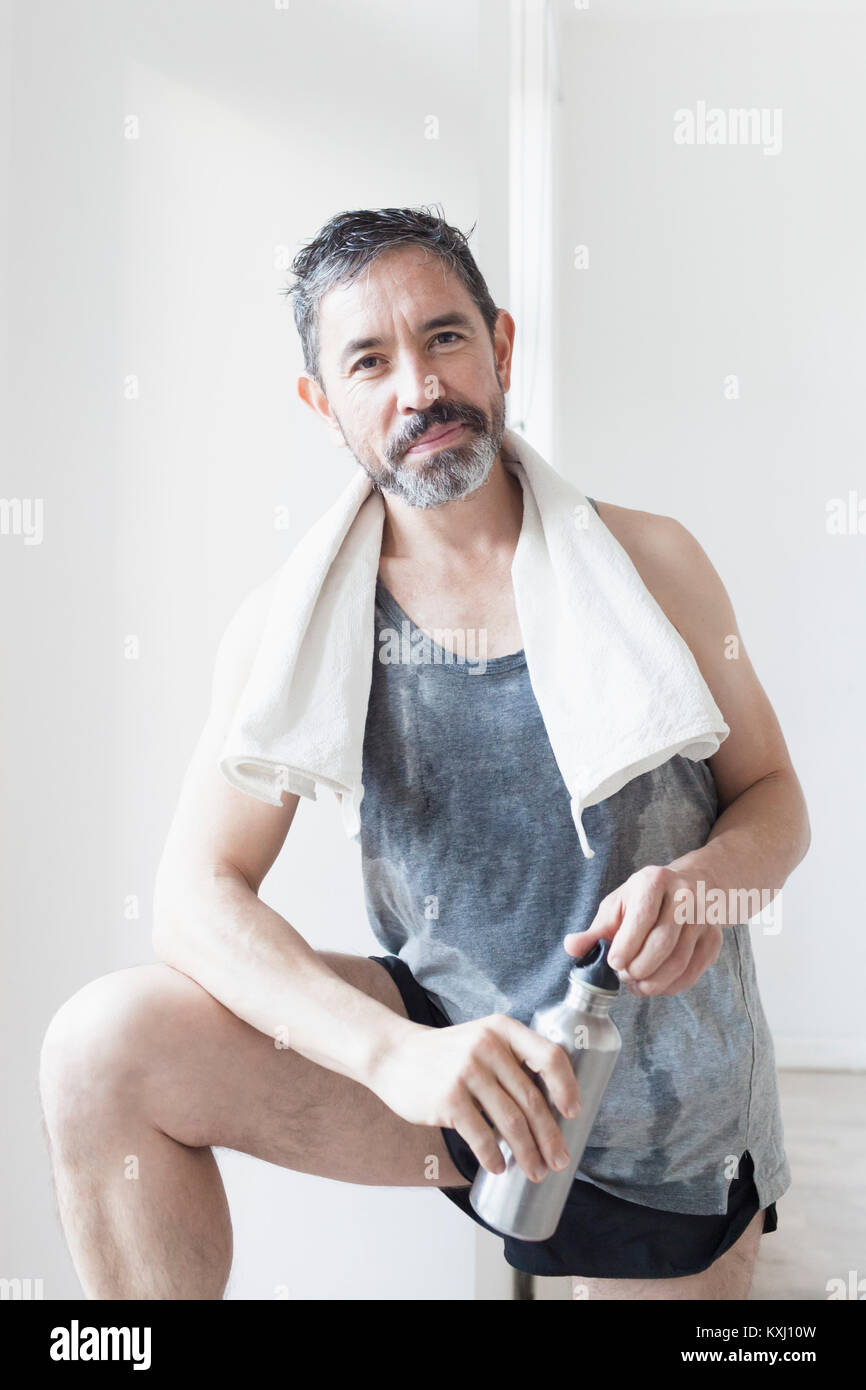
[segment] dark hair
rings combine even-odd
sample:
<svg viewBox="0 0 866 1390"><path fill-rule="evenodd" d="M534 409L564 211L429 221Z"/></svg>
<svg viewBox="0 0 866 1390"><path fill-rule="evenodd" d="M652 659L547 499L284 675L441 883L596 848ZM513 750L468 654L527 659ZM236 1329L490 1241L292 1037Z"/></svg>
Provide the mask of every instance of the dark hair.
<svg viewBox="0 0 866 1390"><path fill-rule="evenodd" d="M493 342L498 311L467 242L475 224L466 235L446 222L442 216L428 208L384 208L349 211L335 215L296 256L290 268L297 281L284 293L291 297L296 326L301 339L305 370L324 389L320 373L318 321L319 304L325 293L339 283L351 281L358 272L384 252L399 245L420 245L436 253L459 275L480 312Z"/></svg>

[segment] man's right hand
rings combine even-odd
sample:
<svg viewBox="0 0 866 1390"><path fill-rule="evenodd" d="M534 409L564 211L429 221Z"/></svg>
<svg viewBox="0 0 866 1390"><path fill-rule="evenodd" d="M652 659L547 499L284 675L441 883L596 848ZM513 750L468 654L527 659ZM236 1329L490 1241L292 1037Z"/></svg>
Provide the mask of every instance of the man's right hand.
<svg viewBox="0 0 866 1390"><path fill-rule="evenodd" d="M545 1097L524 1066L541 1076L553 1102L563 1114L575 1114L580 1104L579 1087L566 1051L508 1015L497 1014L440 1029L412 1023L382 1052L368 1086L397 1114L411 1123L452 1128L466 1141L485 1170L501 1173L506 1165L484 1111L511 1149L519 1166L532 1181L542 1181L551 1169L564 1169L568 1161L562 1136Z"/></svg>

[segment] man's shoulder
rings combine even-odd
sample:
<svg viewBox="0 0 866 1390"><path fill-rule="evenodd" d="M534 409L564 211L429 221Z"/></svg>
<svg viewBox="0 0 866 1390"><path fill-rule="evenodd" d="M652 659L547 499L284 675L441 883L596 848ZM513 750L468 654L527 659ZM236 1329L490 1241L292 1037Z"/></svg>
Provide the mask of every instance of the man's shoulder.
<svg viewBox="0 0 866 1390"><path fill-rule="evenodd" d="M697 542L684 525L671 516L621 506L596 500L600 518L627 553L646 583L645 569L655 579L661 580L666 572L680 569L694 559Z"/></svg>
<svg viewBox="0 0 866 1390"><path fill-rule="evenodd" d="M670 516L621 506L596 500L600 518L628 555L646 586L672 623L682 635L697 622L706 603L712 601L713 592L721 589L721 583L706 554L695 537L681 522Z"/></svg>

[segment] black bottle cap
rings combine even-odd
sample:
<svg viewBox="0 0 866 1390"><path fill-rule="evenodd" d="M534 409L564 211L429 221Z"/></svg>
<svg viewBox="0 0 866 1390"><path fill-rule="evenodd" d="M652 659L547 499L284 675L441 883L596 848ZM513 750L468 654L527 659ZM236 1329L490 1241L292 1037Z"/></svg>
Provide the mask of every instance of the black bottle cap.
<svg viewBox="0 0 866 1390"><path fill-rule="evenodd" d="M580 980L602 990L618 993L620 988L620 978L608 963L607 956L611 942L601 937L584 956L576 960L570 974L572 978Z"/></svg>

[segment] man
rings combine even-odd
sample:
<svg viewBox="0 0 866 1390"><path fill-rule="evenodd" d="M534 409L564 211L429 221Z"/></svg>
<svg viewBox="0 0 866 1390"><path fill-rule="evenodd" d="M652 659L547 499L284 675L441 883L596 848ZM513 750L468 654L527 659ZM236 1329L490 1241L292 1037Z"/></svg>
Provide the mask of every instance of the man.
<svg viewBox="0 0 866 1390"><path fill-rule="evenodd" d="M533 1003L603 934L628 987L615 1007L635 1064L621 1064L619 1111L595 1132L556 1245L505 1244L515 1268L571 1274L591 1298L745 1298L770 1200L787 1186L770 1042L753 981L746 925L681 920L683 895L757 885L778 890L809 847L804 799L775 716L743 650L728 660L738 630L725 590L698 542L674 519L602 503L596 509L693 655L732 732L706 766L675 758L589 811L602 846L587 869L528 680L510 575L523 509L520 483L502 460L515 321L493 303L463 235L427 211L387 209L336 216L296 259L295 314L305 353L299 395L373 479L386 507L377 587L378 621L405 619L419 632L474 630L484 637L485 673L454 683L455 667L374 667L365 738L361 841L370 924L392 954L367 958L318 950L257 895L296 815L297 795L274 808L229 786L216 765L263 630L273 579L252 593L227 629L217 656L210 713L189 768L157 876L153 942L161 962L114 973L85 986L51 1020L42 1051L42 1093L61 1217L82 1284L90 1298L221 1298L231 1265L231 1225L213 1146L231 1147L295 1170L361 1184L439 1186L471 1216L466 1193L478 1164L502 1170L488 1115L534 1182L566 1161L553 1115L525 1068L542 1076L558 1108L572 1112L581 1098L565 1053L525 1026ZM432 845L448 911L432 926L419 904ZM132 1197L117 1155L132 1152L150 1178ZM279 1020L290 1021L291 1047L274 1047ZM732 1126L711 1129L724 1093ZM630 1152L631 1178L611 1165Z"/></svg>

